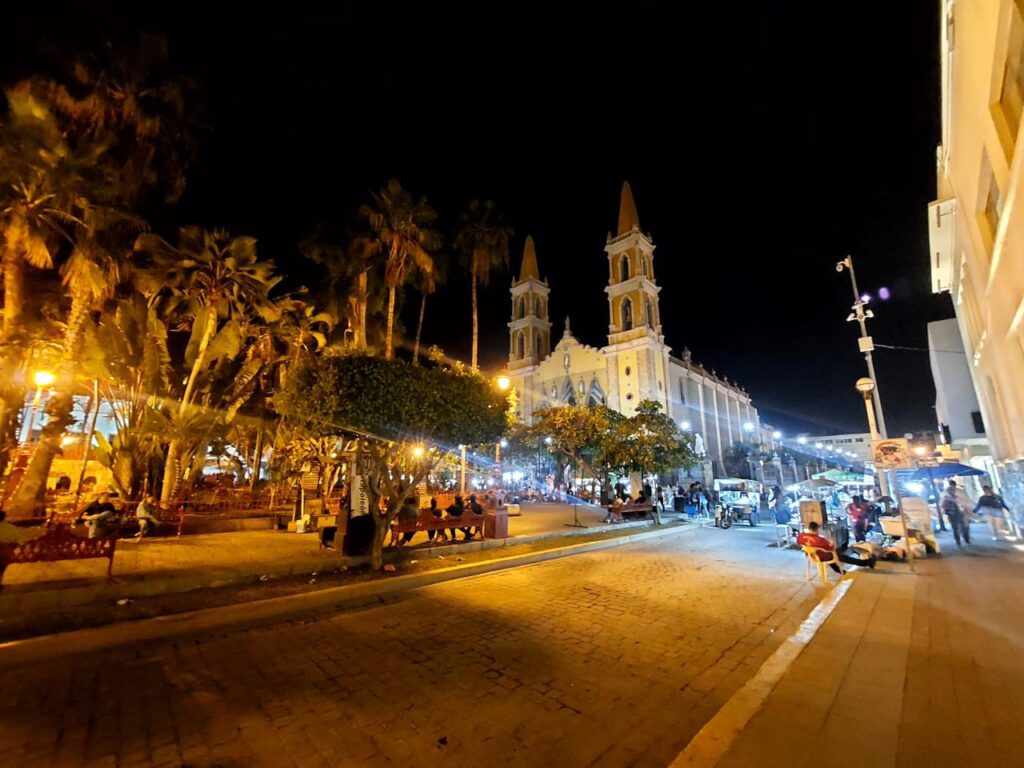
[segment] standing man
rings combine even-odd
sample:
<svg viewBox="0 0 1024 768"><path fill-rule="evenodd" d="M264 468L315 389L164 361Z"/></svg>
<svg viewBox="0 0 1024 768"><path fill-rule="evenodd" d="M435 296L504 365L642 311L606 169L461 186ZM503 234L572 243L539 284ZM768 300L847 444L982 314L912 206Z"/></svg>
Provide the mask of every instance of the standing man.
<svg viewBox="0 0 1024 768"><path fill-rule="evenodd" d="M969 526L971 510L965 498L958 492L957 481L950 479L947 488L940 501L940 507L949 520L957 547L961 547L961 537L966 544L971 544Z"/></svg>

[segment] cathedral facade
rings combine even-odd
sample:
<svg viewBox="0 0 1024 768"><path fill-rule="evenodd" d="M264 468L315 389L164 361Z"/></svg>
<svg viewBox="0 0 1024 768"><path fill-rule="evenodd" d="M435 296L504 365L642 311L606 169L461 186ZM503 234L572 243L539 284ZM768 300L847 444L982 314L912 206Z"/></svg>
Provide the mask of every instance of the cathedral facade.
<svg viewBox="0 0 1024 768"><path fill-rule="evenodd" d="M640 401L655 400L685 431L693 435L695 448L716 465L716 475L722 475L722 456L734 443L755 441L762 431L758 413L746 391L694 362L686 349L676 356L664 339L652 237L641 231L629 183L622 188L617 235L608 237L605 247L609 273L607 293L609 328L606 346L590 347L574 338L568 317L560 340L552 347L548 282L541 278L534 241L527 237L519 277L511 286L512 310L508 373L517 394L518 417L528 422L540 408L592 403L604 405L629 417Z"/></svg>

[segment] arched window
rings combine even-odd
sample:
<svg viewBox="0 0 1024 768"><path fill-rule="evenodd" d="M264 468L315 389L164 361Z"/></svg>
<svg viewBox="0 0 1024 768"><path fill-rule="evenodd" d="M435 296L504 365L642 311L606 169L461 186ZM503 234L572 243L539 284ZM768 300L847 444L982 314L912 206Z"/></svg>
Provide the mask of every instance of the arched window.
<svg viewBox="0 0 1024 768"><path fill-rule="evenodd" d="M519 297L517 304L516 319L520 319L525 317L526 307L525 301L525 297Z"/></svg>
<svg viewBox="0 0 1024 768"><path fill-rule="evenodd" d="M632 330L633 326L632 302L628 297L623 299L621 306L622 323L622 327L624 331Z"/></svg>
<svg viewBox="0 0 1024 768"><path fill-rule="evenodd" d="M685 405L687 401L686 384L686 379L680 378L678 381L680 396L680 401Z"/></svg>
<svg viewBox="0 0 1024 768"><path fill-rule="evenodd" d="M649 272L648 258L645 255L642 259L642 273L645 278L650 277Z"/></svg>
<svg viewBox="0 0 1024 768"><path fill-rule="evenodd" d="M629 260L627 255L623 255L621 260L620 273L620 280L624 281L629 279L630 276L629 271Z"/></svg>
<svg viewBox="0 0 1024 768"><path fill-rule="evenodd" d="M542 359L542 354L541 337L537 336L535 340L535 357L538 362Z"/></svg>
<svg viewBox="0 0 1024 768"><path fill-rule="evenodd" d="M652 303L649 298L645 300L646 316L647 324L651 329L655 329L655 320L653 307Z"/></svg>
<svg viewBox="0 0 1024 768"><path fill-rule="evenodd" d="M523 359L525 356L525 336L524 332L520 331L518 335L517 344L517 355L518 359Z"/></svg>

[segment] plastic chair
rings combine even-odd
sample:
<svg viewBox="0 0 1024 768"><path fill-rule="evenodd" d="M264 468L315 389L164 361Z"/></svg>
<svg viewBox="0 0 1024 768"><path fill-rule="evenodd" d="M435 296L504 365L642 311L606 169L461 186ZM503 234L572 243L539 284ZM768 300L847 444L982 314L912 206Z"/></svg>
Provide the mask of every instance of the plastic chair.
<svg viewBox="0 0 1024 768"><path fill-rule="evenodd" d="M827 574L832 563L839 565L839 561L837 555L832 550L824 548L805 545L801 547L806 559L806 579L809 580L812 578L810 567L812 563L817 566L818 573L823 585L827 586L828 582ZM828 554L832 559L823 561L818 558L818 553L823 553ZM839 578L841 579L843 574L840 564L840 571Z"/></svg>
<svg viewBox="0 0 1024 768"><path fill-rule="evenodd" d="M774 525L777 548L782 548L784 540L787 547L789 546L792 533L791 532L791 525L788 523L775 523Z"/></svg>

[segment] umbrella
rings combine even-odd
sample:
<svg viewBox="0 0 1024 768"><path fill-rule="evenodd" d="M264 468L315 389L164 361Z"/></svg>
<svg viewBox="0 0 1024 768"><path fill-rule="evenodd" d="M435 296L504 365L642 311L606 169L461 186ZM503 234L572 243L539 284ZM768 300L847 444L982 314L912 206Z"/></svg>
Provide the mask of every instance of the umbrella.
<svg viewBox="0 0 1024 768"><path fill-rule="evenodd" d="M908 479L920 481L949 478L959 476L971 476L984 475L986 473L973 467L955 462L944 462L932 467L923 467L909 474Z"/></svg>

